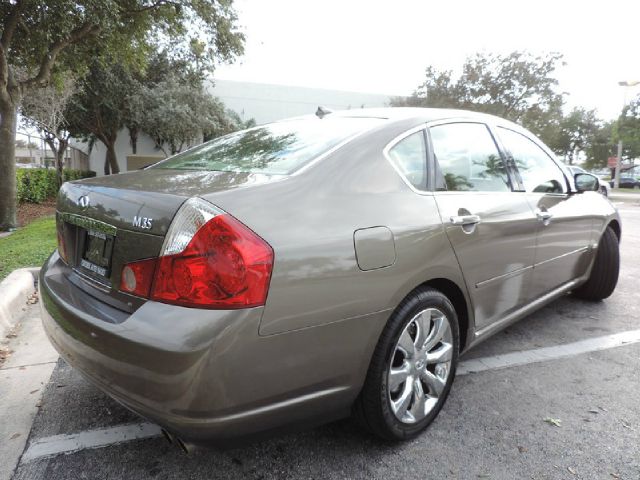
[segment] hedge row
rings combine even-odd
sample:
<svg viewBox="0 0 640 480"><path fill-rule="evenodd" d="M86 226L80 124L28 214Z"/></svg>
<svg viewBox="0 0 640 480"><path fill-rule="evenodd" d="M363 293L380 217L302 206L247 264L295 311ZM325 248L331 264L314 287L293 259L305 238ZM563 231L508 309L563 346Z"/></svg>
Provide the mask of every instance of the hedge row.
<svg viewBox="0 0 640 480"><path fill-rule="evenodd" d="M58 189L56 174L56 169L34 168L17 168L17 198L19 202L40 203L56 196ZM95 171L84 171L72 169L63 169L63 181L70 181L97 176Z"/></svg>

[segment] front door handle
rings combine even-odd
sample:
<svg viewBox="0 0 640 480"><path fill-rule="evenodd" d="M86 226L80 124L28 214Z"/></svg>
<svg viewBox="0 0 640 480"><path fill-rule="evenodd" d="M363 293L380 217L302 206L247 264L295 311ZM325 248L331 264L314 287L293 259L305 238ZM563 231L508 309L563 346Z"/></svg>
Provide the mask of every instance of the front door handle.
<svg viewBox="0 0 640 480"><path fill-rule="evenodd" d="M468 225L475 225L480 223L481 218L477 215L460 215L456 216L450 216L450 220L453 225L463 226Z"/></svg>
<svg viewBox="0 0 640 480"><path fill-rule="evenodd" d="M549 225L550 221L553 216L553 214L545 210L537 209L536 211L536 215L537 219L545 225Z"/></svg>

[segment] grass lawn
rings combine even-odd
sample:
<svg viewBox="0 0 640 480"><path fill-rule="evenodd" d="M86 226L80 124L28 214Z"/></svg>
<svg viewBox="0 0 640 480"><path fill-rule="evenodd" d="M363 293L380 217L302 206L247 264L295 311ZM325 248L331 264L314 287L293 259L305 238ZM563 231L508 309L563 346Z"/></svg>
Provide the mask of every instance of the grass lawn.
<svg viewBox="0 0 640 480"><path fill-rule="evenodd" d="M40 267L57 246L57 240L55 224L55 217L51 216L38 219L8 236L0 239L0 280L4 279L13 270L19 268L35 266Z"/></svg>

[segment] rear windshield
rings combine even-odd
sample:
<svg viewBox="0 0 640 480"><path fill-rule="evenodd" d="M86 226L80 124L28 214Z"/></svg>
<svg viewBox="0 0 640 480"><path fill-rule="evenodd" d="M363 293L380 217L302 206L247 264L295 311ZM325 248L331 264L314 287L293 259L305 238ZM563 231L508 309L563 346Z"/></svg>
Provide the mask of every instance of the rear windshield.
<svg viewBox="0 0 640 480"><path fill-rule="evenodd" d="M161 162L150 168L193 170L241 172L281 175L291 174L320 155L352 136L380 124L383 120L375 118L353 118L337 117L325 119L309 118L279 122L237 132L218 138Z"/></svg>

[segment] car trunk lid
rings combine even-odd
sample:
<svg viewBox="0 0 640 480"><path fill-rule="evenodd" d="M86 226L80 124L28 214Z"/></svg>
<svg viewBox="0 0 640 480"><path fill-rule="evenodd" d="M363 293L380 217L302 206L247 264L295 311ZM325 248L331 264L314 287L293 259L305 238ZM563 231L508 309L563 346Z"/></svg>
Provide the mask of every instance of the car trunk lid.
<svg viewBox="0 0 640 480"><path fill-rule="evenodd" d="M59 193L57 207L57 224L61 254L70 268L74 283L89 292L118 308L131 310L141 303L139 299L119 291L122 269L127 263L158 256L168 229L178 209L188 198L226 190L254 185L270 181L275 177L245 173L180 171L160 169L90 179L77 182L64 183Z"/></svg>

